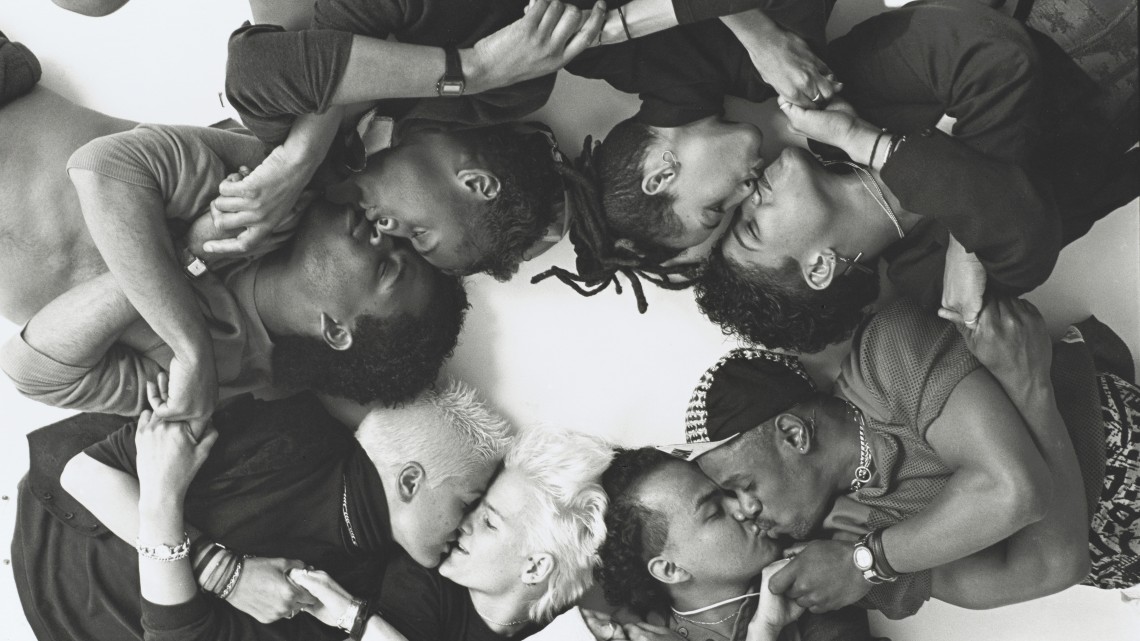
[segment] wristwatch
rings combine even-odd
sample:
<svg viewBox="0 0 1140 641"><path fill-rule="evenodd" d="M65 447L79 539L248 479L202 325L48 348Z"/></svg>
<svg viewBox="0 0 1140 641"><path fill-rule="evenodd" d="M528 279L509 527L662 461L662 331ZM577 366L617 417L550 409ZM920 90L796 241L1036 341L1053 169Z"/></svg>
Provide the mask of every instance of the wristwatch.
<svg viewBox="0 0 1140 641"><path fill-rule="evenodd" d="M442 77L438 80L436 85L437 93L440 97L459 97L463 95L465 88L465 79L463 75L461 61L458 50L454 45L444 45L445 57L445 71Z"/></svg>
<svg viewBox="0 0 1140 641"><path fill-rule="evenodd" d="M194 254L189 248L183 247L181 250L181 257L184 270L190 278L197 278L208 271L208 266L202 259Z"/></svg>
<svg viewBox="0 0 1140 641"><path fill-rule="evenodd" d="M853 552L853 561L857 569L861 571L865 580L873 584L879 584L896 581L896 574L881 571L881 564L877 558L871 539L878 533L874 531L864 536L855 544Z"/></svg>

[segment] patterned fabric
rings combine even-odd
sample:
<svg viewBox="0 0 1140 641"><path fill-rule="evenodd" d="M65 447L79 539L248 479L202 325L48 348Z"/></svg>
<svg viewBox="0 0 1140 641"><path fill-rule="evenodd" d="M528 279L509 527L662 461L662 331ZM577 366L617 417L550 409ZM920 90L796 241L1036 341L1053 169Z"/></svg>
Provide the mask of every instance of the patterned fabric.
<svg viewBox="0 0 1140 641"><path fill-rule="evenodd" d="M720 359L703 374L691 397L686 413L686 443L699 443L721 440L741 432L793 406L815 391L815 385L797 356L756 348L739 348L733 350ZM742 429L737 429L743 424L748 424Z"/></svg>
<svg viewBox="0 0 1140 641"><path fill-rule="evenodd" d="M1089 544L1092 571L1082 584L1105 588L1126 588L1140 584L1140 388L1111 373L1099 376L1101 400L1108 454L1101 496L1097 510L1091 522Z"/></svg>

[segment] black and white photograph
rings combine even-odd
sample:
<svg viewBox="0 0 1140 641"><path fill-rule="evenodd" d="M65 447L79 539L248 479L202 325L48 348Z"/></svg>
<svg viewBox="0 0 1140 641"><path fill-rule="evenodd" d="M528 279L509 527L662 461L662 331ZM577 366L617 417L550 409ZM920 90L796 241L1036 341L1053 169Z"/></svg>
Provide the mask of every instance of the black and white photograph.
<svg viewBox="0 0 1140 641"><path fill-rule="evenodd" d="M1140 69L1135 0L9 0L0 4L0 374L0 641L1132 641L1140 637Z"/></svg>

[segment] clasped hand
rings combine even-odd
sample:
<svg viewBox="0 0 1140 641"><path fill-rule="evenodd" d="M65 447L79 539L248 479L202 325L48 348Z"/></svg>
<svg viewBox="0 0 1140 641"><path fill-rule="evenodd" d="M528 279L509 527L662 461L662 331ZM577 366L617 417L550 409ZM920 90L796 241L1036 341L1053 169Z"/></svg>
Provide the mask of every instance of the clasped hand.
<svg viewBox="0 0 1140 641"><path fill-rule="evenodd" d="M829 612L854 603L865 596L873 586L853 564L853 543L833 540L818 540L795 546L785 553L794 553L794 557L770 579L769 590L774 594L783 595L800 606L814 613Z"/></svg>
<svg viewBox="0 0 1140 641"><path fill-rule="evenodd" d="M558 0L532 0L522 18L477 42L473 49L472 67L477 71L473 76L487 78L472 89L477 92L502 87L553 73L562 68L592 44L598 37L606 17L605 1L598 0L590 11L586 12ZM468 65L465 59L465 72Z"/></svg>

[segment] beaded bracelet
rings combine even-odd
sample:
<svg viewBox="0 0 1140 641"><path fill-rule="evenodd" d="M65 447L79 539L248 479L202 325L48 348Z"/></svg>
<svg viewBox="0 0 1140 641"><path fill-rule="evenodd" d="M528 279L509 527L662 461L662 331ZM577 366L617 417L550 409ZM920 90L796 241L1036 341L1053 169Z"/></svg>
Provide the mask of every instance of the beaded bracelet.
<svg viewBox="0 0 1140 641"><path fill-rule="evenodd" d="M173 546L165 544L160 544L154 547L144 546L140 540L136 539L135 547L140 557L146 558L151 560L165 562L171 562L188 559L190 550L190 540L188 535L184 532L182 542Z"/></svg>

